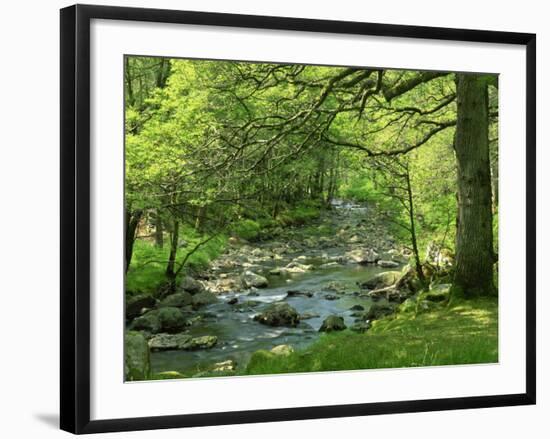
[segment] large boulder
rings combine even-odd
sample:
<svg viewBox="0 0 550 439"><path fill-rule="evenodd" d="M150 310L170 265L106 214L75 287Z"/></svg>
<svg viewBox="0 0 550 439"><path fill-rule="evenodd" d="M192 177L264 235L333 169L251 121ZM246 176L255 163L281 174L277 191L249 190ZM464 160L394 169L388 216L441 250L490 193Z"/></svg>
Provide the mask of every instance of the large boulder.
<svg viewBox="0 0 550 439"><path fill-rule="evenodd" d="M192 303L193 307L197 308L203 306L211 304L218 302L218 298L213 293L207 292L206 291L194 295Z"/></svg>
<svg viewBox="0 0 550 439"><path fill-rule="evenodd" d="M158 318L160 325L161 330L167 332L171 333L178 332L187 325L187 321L185 317L179 308L173 307L165 307L158 310Z"/></svg>
<svg viewBox="0 0 550 439"><path fill-rule="evenodd" d="M197 294L202 292L205 291L203 284L199 281L189 276L186 276L182 281L180 285L180 287L182 290L187 292L191 294Z"/></svg>
<svg viewBox="0 0 550 439"><path fill-rule="evenodd" d="M151 296L146 294L141 294L134 296L128 297L126 300L126 317L130 320L142 314L143 310L154 307L157 301Z"/></svg>
<svg viewBox="0 0 550 439"><path fill-rule="evenodd" d="M387 271L385 272L379 273L374 276L366 281L360 284L360 288L374 289L378 289L390 286L395 284L401 278L403 274L399 271Z"/></svg>
<svg viewBox="0 0 550 439"><path fill-rule="evenodd" d="M127 381L144 380L149 379L151 375L150 355L147 341L143 335L138 332L130 331L125 333L125 377Z"/></svg>
<svg viewBox="0 0 550 439"><path fill-rule="evenodd" d="M193 296L188 292L181 292L173 294L168 296L161 300L159 307L183 307L192 304L193 300Z"/></svg>
<svg viewBox="0 0 550 439"><path fill-rule="evenodd" d="M329 315L323 322L318 332L329 332L345 330L346 328L343 317L334 315Z"/></svg>
<svg viewBox="0 0 550 439"><path fill-rule="evenodd" d="M136 330L145 331L151 333L155 333L160 331L161 327L158 315L160 311L156 310L151 310L133 320L130 326L131 330Z"/></svg>
<svg viewBox="0 0 550 439"><path fill-rule="evenodd" d="M242 274L241 279L243 284L245 288L263 288L268 286L268 282L266 278L251 271L247 270Z"/></svg>
<svg viewBox="0 0 550 439"><path fill-rule="evenodd" d="M378 253L372 249L355 249L346 253L346 257L349 262L361 264L372 264L376 263L380 259Z"/></svg>
<svg viewBox="0 0 550 439"><path fill-rule="evenodd" d="M286 303L274 303L265 309L264 312L254 316L254 320L266 325L273 326L297 326L300 320L299 315L296 310Z"/></svg>

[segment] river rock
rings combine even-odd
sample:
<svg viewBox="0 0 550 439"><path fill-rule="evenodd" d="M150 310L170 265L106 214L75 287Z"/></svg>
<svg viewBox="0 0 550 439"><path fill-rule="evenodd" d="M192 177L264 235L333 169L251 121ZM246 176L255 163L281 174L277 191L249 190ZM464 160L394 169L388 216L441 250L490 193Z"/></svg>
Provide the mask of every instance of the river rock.
<svg viewBox="0 0 550 439"><path fill-rule="evenodd" d="M149 348L153 351L173 350L180 349L184 349L188 344L191 341L192 337L186 334L173 334L161 333L152 337L149 341Z"/></svg>
<svg viewBox="0 0 550 439"><path fill-rule="evenodd" d="M300 320L308 320L306 319L316 318L320 317L320 315L316 313L307 312L300 314Z"/></svg>
<svg viewBox="0 0 550 439"><path fill-rule="evenodd" d="M144 309L155 307L156 301L152 296L144 294L134 296L128 297L126 300L126 317L130 320L140 315Z"/></svg>
<svg viewBox="0 0 550 439"><path fill-rule="evenodd" d="M313 297L313 293L309 291L292 290L288 290L287 292L287 296L290 297L292 297L301 296L310 298Z"/></svg>
<svg viewBox="0 0 550 439"><path fill-rule="evenodd" d="M313 265L309 264L302 264L298 262L290 262L287 266L282 269L285 272L293 274L305 273L306 272L314 269Z"/></svg>
<svg viewBox="0 0 550 439"><path fill-rule="evenodd" d="M212 368L213 373L214 372L226 372L235 371L236 369L236 365L234 361L232 360L226 360L226 361L215 363Z"/></svg>
<svg viewBox="0 0 550 439"><path fill-rule="evenodd" d="M252 288L250 287L259 288L263 288L268 286L268 282L266 278L251 271L247 270L242 274L241 279L245 288Z"/></svg>
<svg viewBox="0 0 550 439"><path fill-rule="evenodd" d="M182 290L194 295L203 292L205 289L202 283L199 281L189 276L186 276L182 281L180 285L180 287Z"/></svg>
<svg viewBox="0 0 550 439"><path fill-rule="evenodd" d="M236 297L235 297L231 298L231 299L227 301L227 304L232 305L234 305L238 303L238 298Z"/></svg>
<svg viewBox="0 0 550 439"><path fill-rule="evenodd" d="M365 309L362 305L358 304L353 305L350 309L352 311L363 311Z"/></svg>
<svg viewBox="0 0 550 439"><path fill-rule="evenodd" d="M193 300L193 296L188 292L183 292L172 294L168 296L161 300L159 307L183 307L192 304Z"/></svg>
<svg viewBox="0 0 550 439"><path fill-rule="evenodd" d="M389 260L379 260L377 263L378 266L385 268L397 268L399 265L399 263Z"/></svg>
<svg viewBox="0 0 550 439"><path fill-rule="evenodd" d="M400 271L389 271L385 272L379 273L374 276L366 281L360 284L360 288L377 289L393 285L401 278L402 274Z"/></svg>
<svg viewBox="0 0 550 439"><path fill-rule="evenodd" d="M376 320L388 315L394 313L395 309L395 305L388 304L374 303L364 315L365 320Z"/></svg>
<svg viewBox="0 0 550 439"><path fill-rule="evenodd" d="M322 297L326 300L332 301L334 300L338 300L341 298L337 296L332 294L327 294Z"/></svg>
<svg viewBox="0 0 550 439"><path fill-rule="evenodd" d="M270 351L276 355L283 356L287 356L293 353L295 349L291 346L287 344L281 344L283 345L278 345L272 348Z"/></svg>
<svg viewBox="0 0 550 439"><path fill-rule="evenodd" d="M367 264L376 263L379 259L378 253L372 249L355 249L346 253L346 257L349 262L361 264Z"/></svg>
<svg viewBox="0 0 550 439"><path fill-rule="evenodd" d="M160 326L160 330L170 333L177 332L186 326L187 322L183 314L179 308L173 307L165 307L158 310L158 319Z"/></svg>
<svg viewBox="0 0 550 439"><path fill-rule="evenodd" d="M213 293L204 291L193 296L193 301L192 303L194 308L196 308L218 302L218 299Z"/></svg>
<svg viewBox="0 0 550 439"><path fill-rule="evenodd" d="M191 339L184 347L184 349L189 350L207 349L211 348L217 344L218 339L216 336L212 336L206 335L207 336L196 337Z"/></svg>
<svg viewBox="0 0 550 439"><path fill-rule="evenodd" d="M158 315L159 311L157 310L151 310L140 316L134 319L130 326L131 329L134 330L146 331L150 333L155 333L160 331L161 327Z"/></svg>
<svg viewBox="0 0 550 439"><path fill-rule="evenodd" d="M125 335L125 378L129 381L142 380L149 379L151 374L150 355L147 341L141 333L132 331L128 331Z"/></svg>
<svg viewBox="0 0 550 439"><path fill-rule="evenodd" d="M299 322L299 316L296 310L286 303L274 303L269 306L261 313L255 316L254 315L254 320L266 325L273 326L296 326Z"/></svg>
<svg viewBox="0 0 550 439"><path fill-rule="evenodd" d="M346 328L343 317L334 315L329 315L323 322L318 332L329 332L345 330Z"/></svg>

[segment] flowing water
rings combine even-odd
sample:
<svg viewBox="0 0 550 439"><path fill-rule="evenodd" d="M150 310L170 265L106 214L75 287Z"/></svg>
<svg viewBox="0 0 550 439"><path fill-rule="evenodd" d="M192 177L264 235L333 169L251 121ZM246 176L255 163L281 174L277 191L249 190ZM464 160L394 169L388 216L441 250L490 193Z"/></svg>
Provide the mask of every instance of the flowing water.
<svg viewBox="0 0 550 439"><path fill-rule="evenodd" d="M244 366L253 352L262 349L270 349L276 345L287 344L299 349L313 343L319 336L319 329L324 319L331 314L342 316L349 327L354 321L350 308L356 304L368 309L372 303L371 298L359 296L357 283L365 280L382 271L388 271L375 265L337 264L326 267L321 267L327 256L342 254L342 246L322 249L325 259L319 257L320 251L313 249L300 252L302 256L300 263L313 265L315 269L307 272L285 276L269 275L269 270L275 266L283 266L299 254L286 255L285 260L265 262L261 270L254 271L264 275L269 280L269 287L256 290L230 293L219 295L219 302L201 309L202 318L189 329L189 335L195 336L214 335L218 337L218 344L210 349L191 351L172 351L152 352L151 357L153 372L173 370L189 375L197 372L215 363L231 359L240 367ZM263 325L253 320L253 317L272 303L284 301L294 308L301 315L308 314L313 316L301 321L297 327L274 327ZM345 211L345 215L335 216L334 221L353 221L364 214L365 207L342 202L335 205L336 210ZM288 295L288 290L313 293L311 297L303 295ZM231 305L226 302L236 297L239 303ZM256 306L245 306L247 301L256 301ZM339 294L333 290L336 283Z"/></svg>

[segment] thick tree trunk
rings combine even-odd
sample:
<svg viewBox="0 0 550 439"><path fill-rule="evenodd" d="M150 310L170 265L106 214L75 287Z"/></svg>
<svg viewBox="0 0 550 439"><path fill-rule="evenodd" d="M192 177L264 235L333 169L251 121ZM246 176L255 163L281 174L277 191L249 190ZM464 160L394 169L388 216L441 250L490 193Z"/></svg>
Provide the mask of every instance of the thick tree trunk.
<svg viewBox="0 0 550 439"><path fill-rule="evenodd" d="M141 221L142 211L140 210L132 212L126 210L125 217L125 268L126 272L128 271L131 261L133 253L133 249L135 241L136 232L140 219Z"/></svg>
<svg viewBox="0 0 550 439"><path fill-rule="evenodd" d="M488 106L487 85L478 74L457 74L457 118L455 148L457 160L458 194L458 218L456 242L456 262L454 284L467 296L491 294L494 290L493 279L493 264L494 260L492 234L491 188L488 134Z"/></svg>
<svg viewBox="0 0 550 439"><path fill-rule="evenodd" d="M170 252L166 272L166 276L172 280L175 276L175 264L178 246L179 238L179 221L174 219L173 226L171 236Z"/></svg>

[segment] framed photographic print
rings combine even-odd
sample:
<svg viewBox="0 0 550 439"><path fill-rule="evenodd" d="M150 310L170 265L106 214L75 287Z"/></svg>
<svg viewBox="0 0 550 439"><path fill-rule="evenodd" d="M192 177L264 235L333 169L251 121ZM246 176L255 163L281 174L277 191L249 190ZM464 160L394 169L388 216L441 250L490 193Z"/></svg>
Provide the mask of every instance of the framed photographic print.
<svg viewBox="0 0 550 439"><path fill-rule="evenodd" d="M76 5L61 10L61 429L84 433L535 404L535 34L163 10Z"/></svg>

